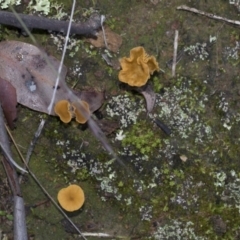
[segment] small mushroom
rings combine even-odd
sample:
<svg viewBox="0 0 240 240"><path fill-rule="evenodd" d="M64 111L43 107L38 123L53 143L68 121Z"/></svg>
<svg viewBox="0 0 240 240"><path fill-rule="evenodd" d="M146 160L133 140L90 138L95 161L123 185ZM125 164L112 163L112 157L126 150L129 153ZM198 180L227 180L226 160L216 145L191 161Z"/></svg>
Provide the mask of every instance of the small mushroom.
<svg viewBox="0 0 240 240"><path fill-rule="evenodd" d="M73 106L76 119L77 122L81 124L82 124L86 123L90 116L90 112L89 105L87 102L83 101L78 101L80 102L75 102L71 105Z"/></svg>
<svg viewBox="0 0 240 240"><path fill-rule="evenodd" d="M71 104L66 100L61 100L59 101L55 104L54 109L55 113L60 117L61 121L65 123L69 123L71 121L72 117L71 110L70 111L71 107Z"/></svg>
<svg viewBox="0 0 240 240"><path fill-rule="evenodd" d="M150 74L153 74L154 71L159 71L159 66L154 56L149 56L146 52L144 48L139 46L134 48L130 50L130 56L129 58L125 57L120 59L120 63L122 70L120 71L118 76L120 81L126 83L131 86L138 87L145 85L150 77Z"/></svg>
<svg viewBox="0 0 240 240"><path fill-rule="evenodd" d="M84 192L80 186L74 184L67 187L68 188L63 188L59 191L57 196L59 204L60 204L63 209L70 212L75 211L81 208L85 200Z"/></svg>

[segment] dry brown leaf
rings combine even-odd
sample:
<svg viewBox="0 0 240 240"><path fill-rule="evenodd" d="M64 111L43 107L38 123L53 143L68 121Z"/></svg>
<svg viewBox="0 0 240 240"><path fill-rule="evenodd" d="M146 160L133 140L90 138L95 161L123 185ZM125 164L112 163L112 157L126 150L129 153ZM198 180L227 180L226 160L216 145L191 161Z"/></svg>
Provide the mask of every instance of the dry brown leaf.
<svg viewBox="0 0 240 240"><path fill-rule="evenodd" d="M144 97L146 101L147 106L147 110L149 114L152 111L155 104L156 96L155 92L153 90L152 86L150 84L146 84L145 86L141 88L137 88L136 90L141 93Z"/></svg>
<svg viewBox="0 0 240 240"><path fill-rule="evenodd" d="M48 107L51 101L54 89L56 86L57 89L54 103L59 101L65 99L71 102L75 102L79 99L67 85L65 81L67 70L65 66L63 66L60 78L59 85L55 86L55 83L57 77L57 73L60 62L54 57L49 55L42 49L30 44L17 41L5 41L0 43L0 76L4 79L11 83L16 90L18 103L19 103L37 111L48 113ZM91 109L91 103L95 101L89 95L89 99L85 98L85 101L89 102ZM55 115L54 110L52 110L50 115Z"/></svg>
<svg viewBox="0 0 240 240"><path fill-rule="evenodd" d="M121 48L122 42L122 37L116 33L112 31L109 27L106 26L104 29L105 30L105 34L108 47L109 50L116 53L117 51L118 53L120 46ZM101 29L98 33L98 34L96 39L90 38L88 40L92 45L98 48L106 47L105 46L105 44L102 30Z"/></svg>
<svg viewBox="0 0 240 240"><path fill-rule="evenodd" d="M14 87L13 87L11 83L5 80L0 77L0 103L2 107L5 117L10 128L13 129L14 127L14 121L17 117L17 108L16 110L17 100L16 91Z"/></svg>
<svg viewBox="0 0 240 240"><path fill-rule="evenodd" d="M120 126L120 125L118 121L114 121L111 119L112 120L106 119L100 119L102 120L98 120L97 122L100 128L106 136L107 135L108 135L112 133L117 130Z"/></svg>

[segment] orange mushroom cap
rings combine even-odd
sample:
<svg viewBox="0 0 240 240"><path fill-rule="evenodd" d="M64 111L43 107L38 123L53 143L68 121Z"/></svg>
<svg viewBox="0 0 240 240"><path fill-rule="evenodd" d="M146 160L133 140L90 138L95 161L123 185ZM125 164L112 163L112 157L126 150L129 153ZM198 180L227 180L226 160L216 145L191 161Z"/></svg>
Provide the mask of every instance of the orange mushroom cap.
<svg viewBox="0 0 240 240"><path fill-rule="evenodd" d="M72 115L70 109L71 105L70 104L67 100L61 100L59 101L55 104L54 109L55 113L60 117L61 121L65 123L69 123L71 121L72 117Z"/></svg>
<svg viewBox="0 0 240 240"><path fill-rule="evenodd" d="M74 108L74 111L76 119L77 122L82 124L86 123L90 116L90 112L89 105L87 102L83 101L78 101L80 102L75 102L72 104Z"/></svg>
<svg viewBox="0 0 240 240"><path fill-rule="evenodd" d="M81 208L85 200L84 192L80 186L74 184L72 185L71 185L66 188L64 188L59 191L57 196L59 204L61 205L61 207L67 211L71 212L77 210Z"/></svg>
<svg viewBox="0 0 240 240"><path fill-rule="evenodd" d="M153 74L154 71L159 71L159 66L154 56L149 56L146 52L144 48L139 46L134 48L130 50L130 56L129 58L125 57L120 59L120 64L122 68L122 70L120 71L118 76L120 81L128 84L131 86L135 86L140 87L146 84L147 80L150 78L150 74Z"/></svg>

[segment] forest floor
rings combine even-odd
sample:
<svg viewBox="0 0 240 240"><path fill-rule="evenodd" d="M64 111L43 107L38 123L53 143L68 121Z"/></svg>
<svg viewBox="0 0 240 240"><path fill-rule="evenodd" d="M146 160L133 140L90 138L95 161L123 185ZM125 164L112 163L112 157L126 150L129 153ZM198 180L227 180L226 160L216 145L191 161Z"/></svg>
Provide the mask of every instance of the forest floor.
<svg viewBox="0 0 240 240"><path fill-rule="evenodd" d="M238 8L227 1L217 1L155 0L108 1L104 0L77 0L74 20L81 20L88 17L95 11L106 16L105 27L113 34L108 43L117 47L112 51L96 47L90 43L87 37L71 36L72 47L68 49L64 65L68 68L67 84L78 90L104 91L105 96L102 106L93 117L106 135L112 147L125 166L114 160L94 136L86 125L79 125L73 121L66 125L56 117L43 114L19 105L16 127L11 133L25 155L42 117L46 119L46 124L32 154L29 166L42 184L57 202L57 192L71 183L79 184L84 191L86 198L84 206L79 210L68 215L82 232L103 233L111 235L110 239L240 239L240 233L240 134L239 130L240 124L240 86L239 63L240 38L239 27L186 11L177 10L178 6L184 5L233 20L238 20L239 16ZM41 190L31 177L25 176L21 186L26 208L29 239L79 239L78 235ZM119 67L118 59L129 56L130 50L138 46L143 46L148 54L156 57L161 70L153 74L149 81L156 95L155 105L151 113L147 115L146 104L142 95L128 88L118 80ZM12 196L4 170L0 165L0 238L13 239L13 219ZM64 35L35 30L31 33L49 53L60 60ZM30 37L19 36L16 29L5 26L1 28L1 39L21 41L31 43ZM179 31L178 44L178 52L179 60L176 66L176 74L172 77L172 62L175 31ZM65 11L70 13L71 1L62 1L61 8L50 8L50 17ZM157 118L171 130L171 134L167 134L152 121ZM19 12L29 12L28 2L16 7ZM108 65L102 56L107 57L112 64ZM15 158L20 158L12 146ZM86 237L90 240L99 237Z"/></svg>

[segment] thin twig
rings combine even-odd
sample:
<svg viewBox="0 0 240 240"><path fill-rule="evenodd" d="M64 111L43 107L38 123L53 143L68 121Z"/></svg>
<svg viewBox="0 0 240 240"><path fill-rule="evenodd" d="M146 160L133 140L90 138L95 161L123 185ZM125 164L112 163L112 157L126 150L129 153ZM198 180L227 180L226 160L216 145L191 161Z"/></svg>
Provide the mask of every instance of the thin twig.
<svg viewBox="0 0 240 240"><path fill-rule="evenodd" d="M25 159L28 166L30 159L31 156L37 141L39 139L39 135L40 136L46 121L45 119L42 119L37 130L34 135L33 139L32 139L26 155L26 158ZM20 175L19 179L19 183L21 183L23 175L24 174ZM16 147L19 154L21 154L21 153L18 147L17 148L17 144L15 144ZM9 130L8 129L8 133L11 134ZM25 170L25 165L24 168Z"/></svg>
<svg viewBox="0 0 240 240"><path fill-rule="evenodd" d="M129 239L128 237L124 236L111 235L106 233L98 233L86 232L81 233L85 236L89 236L90 238L90 236L102 238L104 237L104 238L119 239Z"/></svg>
<svg viewBox="0 0 240 240"><path fill-rule="evenodd" d="M103 15L101 15L101 25L103 36L104 42L107 49L109 49L108 46L107 40L106 37L105 30L103 24L103 23L105 20L105 16Z"/></svg>
<svg viewBox="0 0 240 240"><path fill-rule="evenodd" d="M76 1L77 0L73 0L73 2L71 12L69 24L67 30L67 34L66 34L64 46L61 60L59 65L57 77L55 82L55 86L57 86L59 85L60 77L62 71L63 63L65 56L67 48L67 46L69 38L71 28L72 24L73 17ZM51 114L54 102L57 89L57 87L55 87L53 93L51 101L48 107L48 113Z"/></svg>
<svg viewBox="0 0 240 240"><path fill-rule="evenodd" d="M173 59L172 70L172 78L173 76L174 78L176 69L177 57L178 41L178 30L175 30L174 45Z"/></svg>
<svg viewBox="0 0 240 240"><path fill-rule="evenodd" d="M43 186L32 171L29 168L27 164L25 159L24 159L22 154L21 154L20 150L17 146L15 141L13 139L11 134L10 137L13 142L15 146L18 150L16 151L20 152L20 156L25 165L25 166L28 171L28 172L38 185L51 201L55 206L62 214L71 224L76 230L83 238L83 239L87 239L82 235L81 231L78 228L71 220L66 214L59 206L56 202L51 196L48 192Z"/></svg>
<svg viewBox="0 0 240 240"><path fill-rule="evenodd" d="M108 141L105 135L98 125L96 123L92 118L89 118L87 123L94 136L101 142L104 147L110 154L114 159L115 160L128 171L130 171L129 170L125 164L123 162L117 155Z"/></svg>
<svg viewBox="0 0 240 240"><path fill-rule="evenodd" d="M21 158L24 163L26 168L31 176L42 190L47 196L55 206L70 223L73 226L83 239L87 240L85 237L78 228L66 214L56 202L42 185L33 172L29 169L28 164L21 153L15 142L16 141L13 141ZM76 0L73 0L72 9L71 14L70 23L67 24L67 32L65 44L65 49L62 55L62 57L60 65L58 71L58 76L56 80L57 81L61 72L63 63L63 58L64 60L67 44L69 37L71 29L71 24L73 17L74 10L75 6ZM42 130L45 123L44 119L40 124L38 129L36 133L35 132L35 136L39 136L40 135ZM26 30L29 26L22 20L21 15L20 17L18 16L17 18L20 23L20 26L26 28ZM49 106L49 112L51 112L52 106L52 102ZM53 97L53 102L54 100L55 94ZM31 155L29 152L27 153L30 155ZM56 84L56 85L57 86L59 84ZM10 137L12 137L11 134Z"/></svg>
<svg viewBox="0 0 240 240"><path fill-rule="evenodd" d="M180 5L182 6L177 7L177 10L183 10L192 12L198 14L205 16L206 16L213 19L222 21L232 24L240 26L240 21L232 20L228 19L224 17L219 16L214 14L205 12L194 8L191 8L185 5Z"/></svg>
<svg viewBox="0 0 240 240"><path fill-rule="evenodd" d="M26 155L26 159L25 159L27 164L28 164L32 153L38 139L41 134L42 131L46 122L46 120L44 119L42 119L39 125L37 130L34 135L34 137L31 142Z"/></svg>
<svg viewBox="0 0 240 240"><path fill-rule="evenodd" d="M23 168L21 167L17 164L9 153L4 146L4 144L2 144L1 140L0 142L0 146L4 154L5 155L7 160L15 167L21 171L25 173L27 173L27 171Z"/></svg>
<svg viewBox="0 0 240 240"><path fill-rule="evenodd" d="M27 231L25 215L25 210L24 203L23 199L21 195L20 184L19 186L17 174L15 169L9 160L9 156L12 160L12 156L8 137L5 127L3 113L1 105L0 106L0 137L1 147L4 151L4 154L7 155L7 161L4 157L2 161L2 162L7 175L8 180L14 197L14 239L17 240L27 240Z"/></svg>

